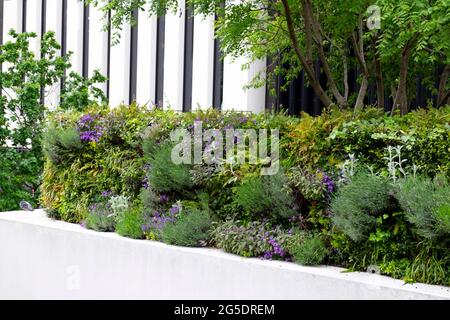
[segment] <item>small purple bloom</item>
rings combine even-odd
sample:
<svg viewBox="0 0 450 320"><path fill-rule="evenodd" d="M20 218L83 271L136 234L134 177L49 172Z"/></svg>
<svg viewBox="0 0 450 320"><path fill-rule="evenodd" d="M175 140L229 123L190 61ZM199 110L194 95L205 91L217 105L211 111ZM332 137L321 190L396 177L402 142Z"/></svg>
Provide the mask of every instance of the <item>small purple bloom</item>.
<svg viewBox="0 0 450 320"><path fill-rule="evenodd" d="M334 183L328 175L324 174L323 181L326 187L328 192L331 193L333 192L335 188L335 184Z"/></svg>
<svg viewBox="0 0 450 320"><path fill-rule="evenodd" d="M110 190L105 190L107 191L102 191L101 196L103 197L107 197L112 196L113 192Z"/></svg>
<svg viewBox="0 0 450 320"><path fill-rule="evenodd" d="M161 203L164 203L168 202L169 198L169 196L165 194L161 194L159 200Z"/></svg>
<svg viewBox="0 0 450 320"><path fill-rule="evenodd" d="M181 208L177 205L175 205L171 207L169 211L171 215L175 215L175 214L179 213Z"/></svg>
<svg viewBox="0 0 450 320"><path fill-rule="evenodd" d="M83 115L80 119L77 124L77 131L78 131L80 135L80 139L85 142L98 142L103 135L104 128L100 126L95 124L96 117L93 116L89 114L85 115Z"/></svg>
<svg viewBox="0 0 450 320"><path fill-rule="evenodd" d="M246 123L248 120L248 118L246 117L239 117L238 120L242 123Z"/></svg>
<svg viewBox="0 0 450 320"><path fill-rule="evenodd" d="M144 177L144 179L142 181L142 186L144 189L148 189L150 187L148 179L148 177Z"/></svg>

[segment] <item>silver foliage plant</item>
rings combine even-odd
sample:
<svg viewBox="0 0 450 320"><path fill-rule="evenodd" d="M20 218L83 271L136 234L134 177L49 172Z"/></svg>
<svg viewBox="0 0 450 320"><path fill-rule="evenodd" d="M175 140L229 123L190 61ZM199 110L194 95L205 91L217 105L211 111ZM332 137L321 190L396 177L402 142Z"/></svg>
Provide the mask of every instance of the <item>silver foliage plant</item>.
<svg viewBox="0 0 450 320"><path fill-rule="evenodd" d="M110 216L114 216L117 219L124 215L127 210L128 210L129 206L129 196L118 195L117 196L113 196L109 199L108 203L109 203L111 207L112 213Z"/></svg>

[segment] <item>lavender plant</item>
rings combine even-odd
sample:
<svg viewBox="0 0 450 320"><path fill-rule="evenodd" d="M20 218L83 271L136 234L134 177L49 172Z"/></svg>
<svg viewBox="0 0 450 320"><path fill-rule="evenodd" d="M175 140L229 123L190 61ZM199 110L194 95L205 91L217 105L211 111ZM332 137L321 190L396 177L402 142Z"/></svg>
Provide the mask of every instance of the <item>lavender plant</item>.
<svg viewBox="0 0 450 320"><path fill-rule="evenodd" d="M166 225L170 223L174 223L177 219L178 214L182 212L183 208L181 202L178 201L171 206L170 209L166 210L160 208L152 211L149 215L144 215L144 221L141 227L142 230L148 239L156 240L161 238L161 234ZM163 201L169 198L165 195L161 195Z"/></svg>
<svg viewBox="0 0 450 320"><path fill-rule="evenodd" d="M100 203L95 203L89 206L89 211L85 221L85 226L90 229L98 231L111 232L115 230L115 221L111 207L109 203L99 202Z"/></svg>
<svg viewBox="0 0 450 320"><path fill-rule="evenodd" d="M167 221L161 231L161 238L163 242L170 244L193 247L198 246L205 246L210 238L209 230L212 224L211 218L208 210L205 210L194 208L188 210L184 210L182 214L180 212L176 220L172 221Z"/></svg>

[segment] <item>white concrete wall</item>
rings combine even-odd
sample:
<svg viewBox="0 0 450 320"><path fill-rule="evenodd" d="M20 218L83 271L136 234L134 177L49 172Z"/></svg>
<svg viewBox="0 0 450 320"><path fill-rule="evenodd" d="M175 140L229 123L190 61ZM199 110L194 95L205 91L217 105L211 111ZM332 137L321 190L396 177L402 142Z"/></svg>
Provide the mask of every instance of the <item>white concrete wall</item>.
<svg viewBox="0 0 450 320"><path fill-rule="evenodd" d="M343 269L331 267L303 267L292 263L243 258L213 249L183 248L151 241L126 239L112 233L100 233L84 229L78 225L50 220L39 210L31 213L22 212L0 213L0 299L104 299L109 298L132 299L432 299L450 299L450 288L418 284L405 284L401 281L367 273L342 273Z"/></svg>

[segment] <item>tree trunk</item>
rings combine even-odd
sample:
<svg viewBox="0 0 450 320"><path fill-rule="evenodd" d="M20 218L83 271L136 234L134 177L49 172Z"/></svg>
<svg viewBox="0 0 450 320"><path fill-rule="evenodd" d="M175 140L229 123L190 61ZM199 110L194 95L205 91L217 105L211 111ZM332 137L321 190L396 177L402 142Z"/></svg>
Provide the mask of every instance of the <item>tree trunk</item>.
<svg viewBox="0 0 450 320"><path fill-rule="evenodd" d="M384 109L385 93L384 83L381 66L381 62L377 56L375 59L375 69L376 77L375 75L376 80L377 94L377 105L380 109Z"/></svg>
<svg viewBox="0 0 450 320"><path fill-rule="evenodd" d="M295 33L294 24L292 18L292 14L287 0L282 0L282 2L285 12L289 35L295 52L301 63L303 68L305 71L309 81L315 93L324 105L327 107L331 106L333 103L332 101L320 84L319 80L316 78L314 69L310 65L301 52L297 37Z"/></svg>
<svg viewBox="0 0 450 320"><path fill-rule="evenodd" d="M393 105L392 112L398 107L402 116L408 113L409 109L407 98L407 84L408 68L409 60L411 53L415 40L410 39L403 50L400 62L400 72L399 83Z"/></svg>
<svg viewBox="0 0 450 320"><path fill-rule="evenodd" d="M341 108L347 107L347 101L341 93L339 92L330 67L326 58L323 45L323 38L321 32L321 28L320 24L317 20L313 13L312 3L311 0L302 0L302 15L305 20L305 33L311 32L314 36L312 37L315 41L317 48L317 52L322 65L323 70L326 77L328 85L336 100ZM308 36L305 37L308 39Z"/></svg>
<svg viewBox="0 0 450 320"><path fill-rule="evenodd" d="M362 69L363 77L362 81L356 102L354 108L355 111L362 109L364 106L364 100L367 92L368 86L369 76L370 76L368 67L365 58L363 39L363 25L362 18L360 15L358 23L358 30L353 32L352 33L352 40L357 61Z"/></svg>
<svg viewBox="0 0 450 320"><path fill-rule="evenodd" d="M368 77L367 75L363 75L363 77L358 95L357 100L355 104L354 110L356 111L361 110L364 106L364 99L366 95L368 87Z"/></svg>
<svg viewBox="0 0 450 320"><path fill-rule="evenodd" d="M446 89L448 78L450 74L450 65L446 65L443 70L441 74L438 93L437 104L438 107L442 106L446 104L450 104L450 90Z"/></svg>

